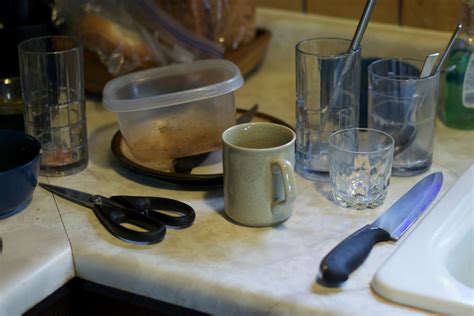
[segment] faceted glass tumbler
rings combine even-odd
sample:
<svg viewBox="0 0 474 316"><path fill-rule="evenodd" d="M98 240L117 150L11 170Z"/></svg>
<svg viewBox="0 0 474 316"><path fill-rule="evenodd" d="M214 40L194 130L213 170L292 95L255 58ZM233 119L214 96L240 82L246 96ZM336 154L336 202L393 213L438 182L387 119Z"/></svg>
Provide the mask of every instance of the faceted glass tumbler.
<svg viewBox="0 0 474 316"><path fill-rule="evenodd" d="M374 208L380 205L384 202L389 184L391 172L394 148L394 140L389 134L377 130L361 128L352 128L339 131L331 134L328 140L329 146L329 154L330 176L334 200L339 205L348 208L362 209L367 208Z"/></svg>

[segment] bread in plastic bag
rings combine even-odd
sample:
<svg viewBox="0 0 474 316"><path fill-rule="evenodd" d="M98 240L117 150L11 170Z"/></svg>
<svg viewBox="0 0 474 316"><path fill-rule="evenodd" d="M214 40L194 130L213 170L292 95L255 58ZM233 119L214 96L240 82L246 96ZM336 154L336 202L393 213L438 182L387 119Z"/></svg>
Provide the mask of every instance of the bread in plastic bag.
<svg viewBox="0 0 474 316"><path fill-rule="evenodd" d="M163 10L158 7L153 0L120 1L116 0L57 0L58 18L57 24L68 34L77 36L81 41L85 49L96 53L111 75L115 76L138 69L208 58L222 58L224 51L224 46L194 33L184 27Z"/></svg>
<svg viewBox="0 0 474 316"><path fill-rule="evenodd" d="M256 37L256 24L255 20L256 8L256 0L183 0L179 1L173 0L155 0L158 6L168 13L179 22L188 29L192 31L197 35L207 38L215 42L223 44L227 48L236 49L239 45L251 42Z"/></svg>

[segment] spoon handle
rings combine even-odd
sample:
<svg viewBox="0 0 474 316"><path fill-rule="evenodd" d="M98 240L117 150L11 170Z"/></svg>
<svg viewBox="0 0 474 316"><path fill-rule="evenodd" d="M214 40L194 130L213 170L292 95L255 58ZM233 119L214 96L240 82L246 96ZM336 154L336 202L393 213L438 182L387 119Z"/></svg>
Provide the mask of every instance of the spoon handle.
<svg viewBox="0 0 474 316"><path fill-rule="evenodd" d="M439 53L432 53L427 56L422 67L421 73L420 74L420 78L422 78L429 77L432 73L432 71L435 65L435 63L439 56Z"/></svg>
<svg viewBox="0 0 474 316"><path fill-rule="evenodd" d="M462 27L462 23L458 23L450 40L442 56L440 61L436 67L433 73L433 74L440 71L441 67L449 53L453 45L456 38Z"/></svg>
<svg viewBox="0 0 474 316"><path fill-rule="evenodd" d="M355 33L354 34L350 47L350 51L356 51L359 46L365 32L367 26L369 22L371 14L375 6L376 2L375 0L368 0L365 7L361 17Z"/></svg>

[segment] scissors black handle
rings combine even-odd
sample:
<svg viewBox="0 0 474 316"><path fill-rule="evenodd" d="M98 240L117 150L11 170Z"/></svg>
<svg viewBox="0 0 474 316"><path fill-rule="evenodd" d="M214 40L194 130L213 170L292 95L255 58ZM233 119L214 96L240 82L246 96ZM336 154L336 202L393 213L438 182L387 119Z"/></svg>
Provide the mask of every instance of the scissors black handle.
<svg viewBox="0 0 474 316"><path fill-rule="evenodd" d="M99 196L94 196L94 203L93 210L95 214L104 227L113 235L122 240L133 243L142 245L158 243L163 239L166 233L166 225L182 228L191 226L195 218L195 213L193 208L182 202L166 198L152 197L124 196L120 195L107 198ZM138 231L122 226L127 223L140 227L145 231ZM177 216L169 215L159 211L168 211L178 214Z"/></svg>
<svg viewBox="0 0 474 316"><path fill-rule="evenodd" d="M40 186L49 191L73 202L93 209L94 213L103 226L114 236L127 242L144 245L158 243L163 239L166 233L166 225L182 228L188 227L192 225L195 219L195 213L193 208L182 202L170 199L158 197L116 196L109 198L99 195L94 195L68 188L51 185L40 182ZM123 224L131 224L142 229L136 230L129 228Z"/></svg>
<svg viewBox="0 0 474 316"><path fill-rule="evenodd" d="M191 226L195 219L195 212L192 207L182 202L176 200L160 197L152 197L130 196L119 195L110 197L111 200L125 207L145 211L147 216L163 223L168 226L172 226L176 228L185 228ZM167 211L177 215L170 215L160 211Z"/></svg>
<svg viewBox="0 0 474 316"><path fill-rule="evenodd" d="M161 221L148 217L139 210L129 208L119 207L115 205L111 205L107 204L96 204L92 208L96 216L104 227L114 236L124 241L136 244L145 245L158 243L165 237L166 231L166 226ZM139 231L130 229L122 225L128 223L141 228L145 231Z"/></svg>

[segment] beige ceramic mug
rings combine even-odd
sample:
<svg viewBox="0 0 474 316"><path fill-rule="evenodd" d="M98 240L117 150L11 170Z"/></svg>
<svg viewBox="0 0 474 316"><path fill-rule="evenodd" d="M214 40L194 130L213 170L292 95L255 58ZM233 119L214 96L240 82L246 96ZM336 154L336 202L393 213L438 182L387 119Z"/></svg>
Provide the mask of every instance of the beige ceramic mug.
<svg viewBox="0 0 474 316"><path fill-rule="evenodd" d="M257 227L274 225L283 222L291 216L296 195L295 179L293 170L295 142L296 136L293 130L282 125L270 123L257 122L237 125L226 130L222 135L223 143L224 193L225 213L236 222L244 225Z"/></svg>

